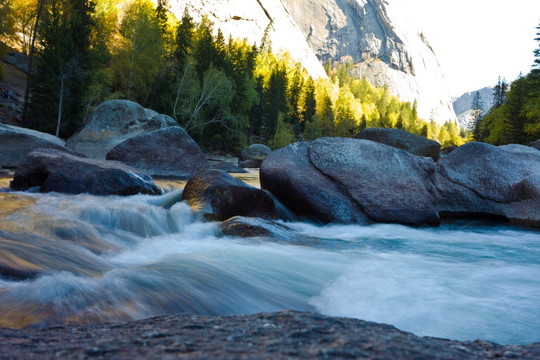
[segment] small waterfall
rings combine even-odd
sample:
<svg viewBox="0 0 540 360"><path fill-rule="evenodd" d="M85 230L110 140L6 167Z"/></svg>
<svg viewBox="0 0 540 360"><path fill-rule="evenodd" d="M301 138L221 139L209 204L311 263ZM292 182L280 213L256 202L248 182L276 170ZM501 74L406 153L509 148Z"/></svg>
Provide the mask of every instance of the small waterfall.
<svg viewBox="0 0 540 360"><path fill-rule="evenodd" d="M295 222L304 220L306 219L303 219L299 216L295 214L287 207L281 202L271 193L268 191L264 190L266 194L267 194L271 197L274 202L278 215L279 218L285 221L290 222Z"/></svg>

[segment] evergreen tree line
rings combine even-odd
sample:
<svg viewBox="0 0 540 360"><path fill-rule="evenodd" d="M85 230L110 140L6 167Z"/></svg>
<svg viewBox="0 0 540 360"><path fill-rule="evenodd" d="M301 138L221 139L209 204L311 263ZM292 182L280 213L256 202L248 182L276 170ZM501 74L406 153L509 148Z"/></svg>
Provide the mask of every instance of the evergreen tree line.
<svg viewBox="0 0 540 360"><path fill-rule="evenodd" d="M416 103L402 102L385 88L376 88L363 79L354 79L350 74L352 61L325 64L329 79L312 79L303 67L286 53L274 54L266 31L258 46L243 40L228 38L205 17L197 24L186 10L179 21L169 12L166 0L158 0L156 7L148 0L136 0L126 3L116 0L9 0L14 20L12 24L20 49L32 54L32 39L36 39L35 53L36 65L30 80L28 107L24 117L26 124L36 129L69 137L81 127L93 108L106 99L128 99L172 117L205 149L236 151L251 142L264 142L276 149L299 139L315 139L321 136L340 136L351 137L366 127L395 127L438 140L444 145L463 143L456 124L450 121L441 126L432 119L425 121L418 117ZM25 16L15 11L24 2L26 6Z"/></svg>
<svg viewBox="0 0 540 360"><path fill-rule="evenodd" d="M540 138L540 25L535 40L539 42L539 47L533 51L535 57L531 72L525 76L520 75L510 86L505 81L500 79L494 89L494 103L492 107L484 117L477 120L474 131L474 139L496 145L501 145L513 143L520 144L527 144Z"/></svg>

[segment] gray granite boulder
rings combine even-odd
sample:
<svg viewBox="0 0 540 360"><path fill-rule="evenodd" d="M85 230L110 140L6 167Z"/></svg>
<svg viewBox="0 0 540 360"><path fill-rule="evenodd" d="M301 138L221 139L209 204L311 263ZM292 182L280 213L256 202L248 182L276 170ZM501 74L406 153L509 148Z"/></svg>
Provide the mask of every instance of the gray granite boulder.
<svg viewBox="0 0 540 360"><path fill-rule="evenodd" d="M273 199L265 192L249 185L221 170L208 170L208 171L197 174L188 181L183 191L182 200L187 201L192 209L207 220L214 221L223 221L235 216L243 216L267 218L277 218L277 211Z"/></svg>
<svg viewBox="0 0 540 360"><path fill-rule="evenodd" d="M540 152L531 147L513 144L499 147L479 142L472 142L461 146L439 161L437 175L435 180L437 204L438 211L447 215L486 215L503 217L513 222L540 227Z"/></svg>
<svg viewBox="0 0 540 360"><path fill-rule="evenodd" d="M198 173L210 169L209 165L203 152L197 144L186 132L183 128L176 126L169 127L141 134L130 138L117 145L108 152L106 156L106 160L116 160L145 172L153 176L168 177L172 177L184 179L188 179Z"/></svg>
<svg viewBox="0 0 540 360"><path fill-rule="evenodd" d="M537 140L532 142L527 145L536 149L540 150L540 139Z"/></svg>
<svg viewBox="0 0 540 360"><path fill-rule="evenodd" d="M115 146L121 142L132 137L148 132L159 129L178 125L173 119L165 115L158 114L154 111L146 109L134 102L126 100L109 100L104 102L95 108L90 119L82 129L67 141L66 146L71 149L81 152L93 158L105 159L107 153Z"/></svg>
<svg viewBox="0 0 540 360"><path fill-rule="evenodd" d="M358 139L370 140L388 145L400 149L404 150L419 156L430 157L437 161L440 155L441 145L437 142L415 134L413 134L403 130L390 128L368 128L357 133L355 137Z"/></svg>
<svg viewBox="0 0 540 360"><path fill-rule="evenodd" d="M252 144L246 149L242 150L240 155L239 162L239 166L245 168L259 168L263 160L272 150L268 146L261 144Z"/></svg>
<svg viewBox="0 0 540 360"><path fill-rule="evenodd" d="M365 214L340 187L311 163L309 153L312 142L299 142L274 151L265 158L260 169L260 176L261 188L269 191L282 203L297 215L312 220L328 223L351 223L366 224L370 221Z"/></svg>
<svg viewBox="0 0 540 360"><path fill-rule="evenodd" d="M430 178L435 171L435 164L432 159L417 156L405 151L372 141L342 138L320 138L312 143L310 150L310 159L314 166L331 179L340 187L345 190L351 199L372 219L378 222L392 222L410 225L434 225L440 222L435 206L435 200L430 193L431 185Z"/></svg>
<svg viewBox="0 0 540 360"><path fill-rule="evenodd" d="M120 162L84 158L53 149L38 149L28 154L19 165L10 186L15 190L25 190L38 186L40 192L58 192L72 194L87 193L95 195L132 195L140 193L157 195L162 193L150 177Z"/></svg>
<svg viewBox="0 0 540 360"><path fill-rule="evenodd" d="M46 133L39 132L34 130L7 125L0 123L0 161L5 168L16 168L24 157L30 152L39 148L49 148L67 152L71 152L69 149L65 148L64 143L61 139Z"/></svg>

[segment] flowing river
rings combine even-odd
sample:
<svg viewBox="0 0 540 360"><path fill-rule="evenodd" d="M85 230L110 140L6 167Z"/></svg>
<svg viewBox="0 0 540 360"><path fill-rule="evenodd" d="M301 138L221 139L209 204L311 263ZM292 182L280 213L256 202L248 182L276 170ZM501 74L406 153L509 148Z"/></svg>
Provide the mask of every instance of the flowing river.
<svg viewBox="0 0 540 360"><path fill-rule="evenodd" d="M42 326L70 322L120 322L179 312L209 315L243 314L284 309L308 310L328 315L352 317L389 324L416 334L462 340L484 339L502 344L525 344L540 341L540 233L534 230L480 222L453 222L434 228L416 228L387 224L368 226L346 225L320 225L304 222L287 222L286 225L314 240L308 244L287 243L251 238L236 238L220 235L218 223L203 222L193 214L187 204L180 202L181 192L173 182L159 184L170 190L163 196L99 197L95 196L28 193L0 193L0 255L35 272L33 278L0 277L0 327Z"/></svg>

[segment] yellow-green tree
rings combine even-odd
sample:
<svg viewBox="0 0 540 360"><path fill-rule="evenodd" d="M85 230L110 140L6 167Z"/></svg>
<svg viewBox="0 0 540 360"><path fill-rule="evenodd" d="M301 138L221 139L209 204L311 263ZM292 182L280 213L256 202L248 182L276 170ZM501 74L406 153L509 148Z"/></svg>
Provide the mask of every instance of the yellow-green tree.
<svg viewBox="0 0 540 360"><path fill-rule="evenodd" d="M113 83L119 96L136 101L144 106L147 102L150 92L164 60L165 51L158 22L153 5L149 0L136 0L129 4L121 22L119 32L119 41L118 48L114 49L111 65L113 72Z"/></svg>

